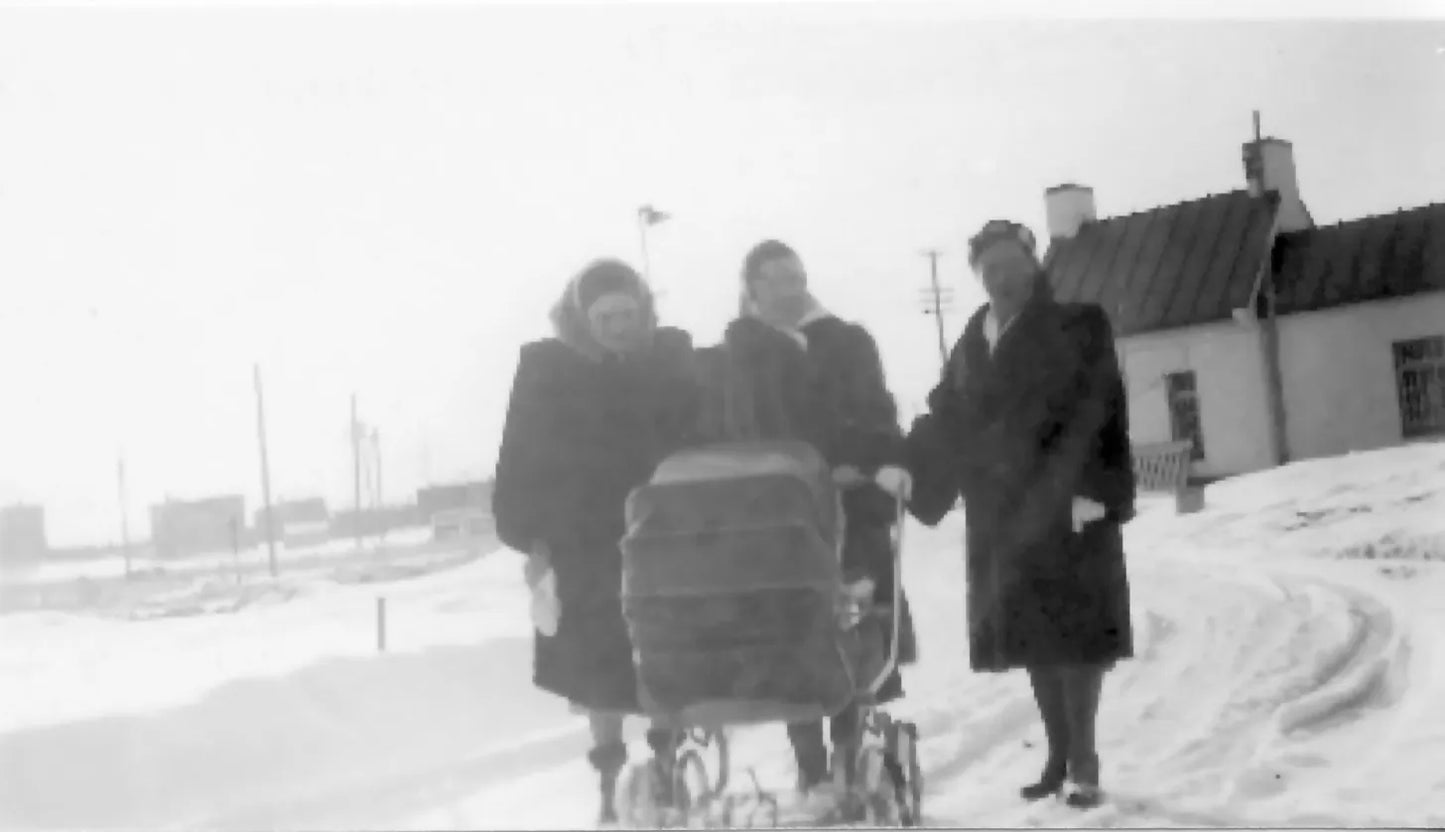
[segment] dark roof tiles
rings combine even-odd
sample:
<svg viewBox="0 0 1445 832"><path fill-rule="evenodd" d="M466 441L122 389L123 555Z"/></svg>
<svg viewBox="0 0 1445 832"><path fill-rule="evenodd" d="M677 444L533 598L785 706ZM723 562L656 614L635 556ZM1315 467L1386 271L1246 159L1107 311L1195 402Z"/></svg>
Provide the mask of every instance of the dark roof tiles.
<svg viewBox="0 0 1445 832"><path fill-rule="evenodd" d="M1045 259L1056 295L1061 301L1099 303L1109 313L1121 334L1133 334L1228 319L1234 308L1247 303L1266 254L1266 244L1273 225L1276 201L1274 197L1255 197L1241 190L1085 224L1074 238L1052 240Z"/></svg>
<svg viewBox="0 0 1445 832"><path fill-rule="evenodd" d="M1276 241L1279 252L1275 281L1277 313L1288 314L1445 289L1445 202L1283 235Z"/></svg>

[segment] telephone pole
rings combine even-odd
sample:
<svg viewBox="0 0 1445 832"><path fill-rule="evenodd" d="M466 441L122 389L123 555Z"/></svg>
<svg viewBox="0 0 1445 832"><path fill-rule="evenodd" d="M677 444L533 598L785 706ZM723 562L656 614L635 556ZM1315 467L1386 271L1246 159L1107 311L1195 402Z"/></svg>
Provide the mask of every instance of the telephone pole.
<svg viewBox="0 0 1445 832"><path fill-rule="evenodd" d="M268 564L270 575L274 580L279 574L276 558L274 529L269 480L269 467L266 437L262 383L259 362L253 366L257 411L258 438L260 455L263 513L268 553Z"/></svg>
<svg viewBox="0 0 1445 832"><path fill-rule="evenodd" d="M362 503L361 470L361 427L358 416L357 397L354 392L351 397L351 428L354 471L354 530L357 553L362 552L363 548Z"/></svg>
<svg viewBox="0 0 1445 832"><path fill-rule="evenodd" d="M373 428L371 437L376 470L375 475L375 499L380 522L379 539L384 543L388 524L384 501L383 482L382 478L383 470L381 449L379 433L379 428Z"/></svg>
<svg viewBox="0 0 1445 832"><path fill-rule="evenodd" d="M940 360L946 367L948 359L948 349L945 331L944 310L952 305L952 291L941 287L939 282L937 264L941 253L936 249L929 249L922 252L930 260L930 286L924 290L925 298L924 314L934 316L936 323Z"/></svg>
<svg viewBox="0 0 1445 832"><path fill-rule="evenodd" d="M125 579L130 580L132 569L130 545L128 530L128 509L126 485L125 462L123 452L118 458L117 473L122 539L122 550Z"/></svg>

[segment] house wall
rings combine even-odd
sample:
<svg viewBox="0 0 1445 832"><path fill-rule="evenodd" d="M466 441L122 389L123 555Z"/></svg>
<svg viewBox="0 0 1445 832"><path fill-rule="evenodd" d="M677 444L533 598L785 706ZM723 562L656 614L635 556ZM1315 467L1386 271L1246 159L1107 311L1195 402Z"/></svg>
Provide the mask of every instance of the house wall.
<svg viewBox="0 0 1445 832"><path fill-rule="evenodd" d="M1202 476L1221 476L1261 470L1274 464L1271 446L1266 377L1258 330L1231 321L1121 338L1120 348L1128 393L1131 440L1136 444L1171 441L1172 435L1165 374L1192 370L1195 374L1206 457L1193 463L1192 473Z"/></svg>
<svg viewBox="0 0 1445 832"><path fill-rule="evenodd" d="M1398 400L1392 344L1396 341L1445 334L1445 291L1286 316L1280 319L1280 351L1289 453L1293 460L1387 447L1402 441L1401 413Z"/></svg>

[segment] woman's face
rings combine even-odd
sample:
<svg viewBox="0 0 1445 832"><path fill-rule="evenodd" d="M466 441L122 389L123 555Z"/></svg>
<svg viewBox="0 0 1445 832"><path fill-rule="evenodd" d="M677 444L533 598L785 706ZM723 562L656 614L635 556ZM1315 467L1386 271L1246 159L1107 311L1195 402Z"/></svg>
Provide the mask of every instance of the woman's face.
<svg viewBox="0 0 1445 832"><path fill-rule="evenodd" d="M993 306L1000 314L1011 315L1023 307L1031 297L1039 268L1030 253L1020 244L1004 240L990 245L980 253L974 267L981 280Z"/></svg>
<svg viewBox="0 0 1445 832"><path fill-rule="evenodd" d="M600 296L586 311L591 334L598 344L610 352L623 353L635 348L642 338L644 325L642 305L636 297L628 293L614 292Z"/></svg>
<svg viewBox="0 0 1445 832"><path fill-rule="evenodd" d="M765 319L791 325L797 323L807 311L808 299L806 273L800 260L795 255L767 260L759 267L758 274L751 286L751 292L761 314Z"/></svg>

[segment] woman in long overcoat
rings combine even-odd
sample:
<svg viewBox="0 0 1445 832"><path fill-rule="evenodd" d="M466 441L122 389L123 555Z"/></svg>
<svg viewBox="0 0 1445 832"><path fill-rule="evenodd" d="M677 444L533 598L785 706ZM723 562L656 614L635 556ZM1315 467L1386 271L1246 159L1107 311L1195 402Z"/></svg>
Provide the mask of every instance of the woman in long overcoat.
<svg viewBox="0 0 1445 832"><path fill-rule="evenodd" d="M916 421L909 437L911 466L915 477L914 511L924 522L936 522L962 493L967 519L966 575L970 663L977 672L1027 668L1046 732L1049 754L1039 781L1021 790L1026 799L1038 799L1071 784L1070 805L1090 806L1100 799L1095 723L1102 678L1115 661L1132 656L1129 589L1120 527L1133 516L1135 496L1125 394L1110 324L1102 309L1093 305L1055 303L1026 227L995 220L970 242L970 261L989 294L989 303L973 316L953 350L940 383L929 397L930 412Z"/></svg>
<svg viewBox="0 0 1445 832"><path fill-rule="evenodd" d="M535 634L534 683L564 698L589 716L595 741L588 758L600 773L604 820L616 817L611 797L627 752L621 736L623 715L640 711L631 644L621 610L621 556L618 544L625 532L625 500L630 491L647 480L663 457L687 441L696 425L697 389L692 373L690 336L680 330L657 326L652 293L634 270L617 260L595 261L570 282L551 313L556 336L522 346L497 463L493 507L499 536L509 547L528 555L528 581L536 587L552 574L559 613L554 634ZM657 725L647 738L661 760L670 749L671 731Z"/></svg>
<svg viewBox="0 0 1445 832"><path fill-rule="evenodd" d="M805 269L795 252L785 244L771 239L755 246L744 260L741 315L727 326L722 348L734 384L741 385L746 412L733 415L734 423L722 429L734 434L709 438L798 439L811 443L834 469L834 478L842 487L845 522L843 562L845 580L868 579L874 583L874 601L892 603L894 579L890 531L897 518L895 494L906 494L909 487L895 402L887 387L876 343L864 327L841 320L826 311L808 290ZM821 721L791 724L787 730L797 758L800 788L806 793L830 777ZM901 610L900 665L914 662L916 651L915 638L905 599ZM851 708L831 719L831 735L835 748L849 737L857 711ZM896 669L879 691L878 698L887 702L902 695L901 677Z"/></svg>

